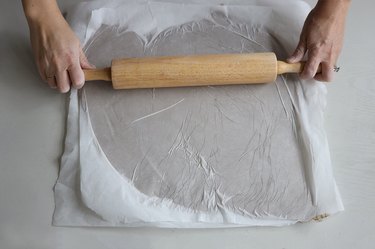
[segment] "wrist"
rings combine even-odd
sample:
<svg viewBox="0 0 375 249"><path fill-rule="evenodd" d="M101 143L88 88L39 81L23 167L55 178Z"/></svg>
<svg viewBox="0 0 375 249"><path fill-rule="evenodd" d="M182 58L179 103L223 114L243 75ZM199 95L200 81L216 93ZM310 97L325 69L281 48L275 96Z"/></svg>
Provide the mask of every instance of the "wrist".
<svg viewBox="0 0 375 249"><path fill-rule="evenodd" d="M351 2L351 0L318 0L317 4L315 5L318 7L323 7L330 11L340 10L343 9L347 9L349 6Z"/></svg>
<svg viewBox="0 0 375 249"><path fill-rule="evenodd" d="M318 0L318 4L321 3L332 3L337 5L338 4L344 4L342 5L350 4L351 0Z"/></svg>
<svg viewBox="0 0 375 249"><path fill-rule="evenodd" d="M340 17L345 19L346 16L350 5L351 0L319 0L316 5L313 11L321 17L328 19L334 19L340 16Z"/></svg>
<svg viewBox="0 0 375 249"><path fill-rule="evenodd" d="M55 20L62 16L56 1L54 0L22 0L23 8L24 8L25 16L28 22L30 27L34 26L38 26L42 24L46 24L50 22L51 20Z"/></svg>

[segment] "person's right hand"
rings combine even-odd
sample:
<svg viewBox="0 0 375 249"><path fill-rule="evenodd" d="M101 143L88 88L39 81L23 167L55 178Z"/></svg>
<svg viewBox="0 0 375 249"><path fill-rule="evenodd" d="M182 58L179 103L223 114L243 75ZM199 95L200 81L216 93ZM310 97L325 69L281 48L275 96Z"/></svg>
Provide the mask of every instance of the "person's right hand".
<svg viewBox="0 0 375 249"><path fill-rule="evenodd" d="M337 60L342 49L346 17L350 3L350 0L319 0L315 8L311 11L306 20L300 36L300 40L292 56L287 59L287 62L292 63L300 62L307 54L307 60L302 73L299 75L303 79L311 79L313 78L319 81L332 81L334 70ZM319 66L321 66L321 72L317 74Z"/></svg>
<svg viewBox="0 0 375 249"><path fill-rule="evenodd" d="M26 15L29 23L31 44L40 76L52 88L57 88L60 92L65 93L69 91L71 87L79 89L83 86L85 81L84 76L83 69L95 68L88 61L81 48L80 42L63 17L56 3L49 6L49 9L44 9L43 14L35 15L35 6L33 11L34 15L28 15L25 7ZM28 3L33 1L24 0L24 7ZM40 3L44 1L38 0ZM53 3L54 1L48 0Z"/></svg>

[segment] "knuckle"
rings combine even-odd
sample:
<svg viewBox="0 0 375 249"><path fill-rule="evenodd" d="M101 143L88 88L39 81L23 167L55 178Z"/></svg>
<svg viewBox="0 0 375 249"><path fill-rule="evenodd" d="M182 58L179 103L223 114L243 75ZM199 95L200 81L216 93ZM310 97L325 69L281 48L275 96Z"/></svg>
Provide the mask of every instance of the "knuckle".
<svg viewBox="0 0 375 249"><path fill-rule="evenodd" d="M75 53L71 51L67 51L64 56L66 63L69 65L73 64L75 57Z"/></svg>
<svg viewBox="0 0 375 249"><path fill-rule="evenodd" d="M319 49L323 47L326 47L331 45L332 43L329 39L325 38L313 44L313 47Z"/></svg>
<svg viewBox="0 0 375 249"><path fill-rule="evenodd" d="M321 47L326 46L330 44L331 44L330 40L326 38L322 40L321 39L320 45Z"/></svg>
<svg viewBox="0 0 375 249"><path fill-rule="evenodd" d="M320 57L321 51L319 48L313 48L309 50L309 57L310 57L314 60L315 60Z"/></svg>
<svg viewBox="0 0 375 249"><path fill-rule="evenodd" d="M51 63L52 67L57 68L58 68L58 67L60 64L60 57L58 55L54 54L50 59L50 65Z"/></svg>
<svg viewBox="0 0 375 249"><path fill-rule="evenodd" d="M64 71L71 65L74 63L76 56L74 52L70 50L65 50L65 51L58 53L53 54L50 60L53 67L59 71L59 72Z"/></svg>

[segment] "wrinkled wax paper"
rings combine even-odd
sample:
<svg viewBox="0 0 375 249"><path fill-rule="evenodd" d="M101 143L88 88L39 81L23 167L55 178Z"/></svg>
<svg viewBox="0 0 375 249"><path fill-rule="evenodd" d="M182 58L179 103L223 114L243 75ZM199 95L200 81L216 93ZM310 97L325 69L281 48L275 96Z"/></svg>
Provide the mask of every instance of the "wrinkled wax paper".
<svg viewBox="0 0 375 249"><path fill-rule="evenodd" d="M130 90L113 90L109 82L90 82L81 92L72 91L70 101L66 147L62 162L61 173L55 188L56 207L54 225L206 227L265 225L283 225L309 220L319 215L333 214L343 209L332 174L327 143L323 125L323 112L325 105L325 87L322 83L301 81L295 75L279 76L274 83L256 85L216 86ZM113 58L174 55L236 53L275 52L279 59L285 59L293 49L308 9L305 4L294 1L281 5L271 2L261 5L228 5L186 4L159 2L147 2L115 1L108 3L97 1L80 8L92 12L86 26L84 20L72 22L82 40L88 59L98 67L109 67ZM80 14L79 7L74 14ZM72 20L80 19L73 15Z"/></svg>

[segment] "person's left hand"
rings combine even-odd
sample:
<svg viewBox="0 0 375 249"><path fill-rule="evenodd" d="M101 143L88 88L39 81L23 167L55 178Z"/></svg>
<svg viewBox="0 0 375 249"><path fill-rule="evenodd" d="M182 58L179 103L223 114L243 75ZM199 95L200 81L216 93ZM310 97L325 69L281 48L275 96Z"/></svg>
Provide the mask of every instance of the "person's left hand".
<svg viewBox="0 0 375 249"><path fill-rule="evenodd" d="M287 59L287 62L292 63L300 62L307 53L307 60L303 70L300 75L301 79L311 79L313 78L319 81L331 81L333 77L334 68L342 48L343 42L345 22L348 7L350 1L346 0L332 0L328 1L320 0L314 9L310 13L307 18L300 36L300 40L298 45L291 57ZM317 73L318 69L321 64L321 72Z"/></svg>

